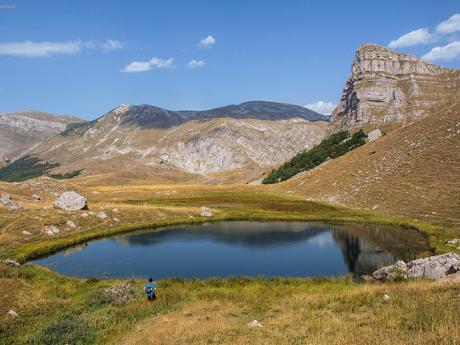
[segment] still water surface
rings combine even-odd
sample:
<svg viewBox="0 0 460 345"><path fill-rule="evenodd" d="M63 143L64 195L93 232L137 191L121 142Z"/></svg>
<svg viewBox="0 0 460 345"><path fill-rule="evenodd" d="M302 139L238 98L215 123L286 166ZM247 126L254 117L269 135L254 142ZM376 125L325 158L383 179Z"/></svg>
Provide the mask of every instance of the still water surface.
<svg viewBox="0 0 460 345"><path fill-rule="evenodd" d="M193 278L222 277L247 275L282 276L300 277L309 276L337 276L352 273L354 277L370 273L376 269L393 263L399 259L409 260L415 257L417 253L426 250L425 242L415 231L391 227L355 224L336 225L301 222L244 222L238 221L184 226L134 233L93 241L35 261L38 264L47 266L59 273L72 276L105 278L112 277L144 277L152 275L156 278L171 277Z"/></svg>

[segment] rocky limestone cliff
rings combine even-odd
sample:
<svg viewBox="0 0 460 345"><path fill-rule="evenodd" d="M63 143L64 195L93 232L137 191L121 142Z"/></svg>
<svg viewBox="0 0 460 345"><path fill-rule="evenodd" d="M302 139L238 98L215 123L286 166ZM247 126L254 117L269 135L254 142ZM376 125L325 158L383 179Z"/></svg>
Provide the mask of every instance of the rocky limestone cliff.
<svg viewBox="0 0 460 345"><path fill-rule="evenodd" d="M19 155L32 148L39 143L59 133L64 130L68 124L82 122L82 120L74 117L53 115L35 110L25 110L25 111L0 115L0 165L4 164L12 160Z"/></svg>
<svg viewBox="0 0 460 345"><path fill-rule="evenodd" d="M460 95L460 71L452 70L431 64L415 56L396 52L381 46L368 44L359 47L353 60L351 73L344 88L340 101L331 118L333 130L371 125L380 125L392 122L403 122L410 119L425 117L435 109L440 107L454 94Z"/></svg>

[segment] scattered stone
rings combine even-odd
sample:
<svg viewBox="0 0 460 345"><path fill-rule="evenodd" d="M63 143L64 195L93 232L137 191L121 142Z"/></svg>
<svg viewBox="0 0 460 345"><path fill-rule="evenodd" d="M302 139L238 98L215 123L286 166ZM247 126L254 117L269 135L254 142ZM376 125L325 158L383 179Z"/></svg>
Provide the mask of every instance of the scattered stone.
<svg viewBox="0 0 460 345"><path fill-rule="evenodd" d="M115 208L111 211L114 213L118 213L119 212L118 208Z"/></svg>
<svg viewBox="0 0 460 345"><path fill-rule="evenodd" d="M212 217L214 215L212 210L204 206L202 206L201 209L201 216L208 217Z"/></svg>
<svg viewBox="0 0 460 345"><path fill-rule="evenodd" d="M388 301L390 298L390 296L386 294L385 293L383 297L384 301Z"/></svg>
<svg viewBox="0 0 460 345"><path fill-rule="evenodd" d="M54 206L68 211L74 211L78 210L87 209L87 199L77 193L72 191L68 191L63 193L58 196L54 203Z"/></svg>
<svg viewBox="0 0 460 345"><path fill-rule="evenodd" d="M120 220L118 218L114 217L113 219L115 222L119 222Z"/></svg>
<svg viewBox="0 0 460 345"><path fill-rule="evenodd" d="M1 197L1 201L2 205L7 206L9 206L11 202L11 196L8 194L2 194Z"/></svg>
<svg viewBox="0 0 460 345"><path fill-rule="evenodd" d="M101 211L102 212L97 213L97 217L101 219L105 219L107 218L107 214L105 212Z"/></svg>
<svg viewBox="0 0 460 345"><path fill-rule="evenodd" d="M23 209L21 208L23 207L15 202L10 202L9 207L10 210L16 210Z"/></svg>
<svg viewBox="0 0 460 345"><path fill-rule="evenodd" d="M132 300L137 295L137 291L135 287L131 284L125 282L121 282L114 285L109 288L103 289L103 295L112 303L118 304L128 302Z"/></svg>
<svg viewBox="0 0 460 345"><path fill-rule="evenodd" d="M378 129L376 129L368 133L368 138L369 142L371 142L381 137L382 135L381 131Z"/></svg>
<svg viewBox="0 0 460 345"><path fill-rule="evenodd" d="M253 321L247 324L250 327L255 327L262 328L263 326L259 321L255 320L253 320Z"/></svg>
<svg viewBox="0 0 460 345"><path fill-rule="evenodd" d="M32 197L34 200L39 201L41 200L41 196L37 195L38 194L33 194Z"/></svg>
<svg viewBox="0 0 460 345"><path fill-rule="evenodd" d="M4 259L6 260L1 261L5 264L9 266L20 266L20 263L13 259Z"/></svg>
<svg viewBox="0 0 460 345"><path fill-rule="evenodd" d="M451 239L453 240L449 240L447 243L447 245L451 246L455 246L459 244L460 244L460 239Z"/></svg>
<svg viewBox="0 0 460 345"><path fill-rule="evenodd" d="M96 191L91 192L95 195L101 194L99 193L101 192Z"/></svg>
<svg viewBox="0 0 460 345"><path fill-rule="evenodd" d="M460 271L460 256L454 253L449 253L435 256L433 256L426 258L418 259L411 261L406 264L402 261L398 261L393 265L384 267L372 273L373 278L380 281L392 281L400 279L427 279L436 280Z"/></svg>
<svg viewBox="0 0 460 345"><path fill-rule="evenodd" d="M49 226L45 227L45 233L46 233L51 236L52 236L59 233L60 231L58 227L53 225L51 226Z"/></svg>
<svg viewBox="0 0 460 345"><path fill-rule="evenodd" d="M93 216L96 215L96 212L92 211L89 211L88 214Z"/></svg>
<svg viewBox="0 0 460 345"><path fill-rule="evenodd" d="M67 226L72 228L76 228L76 224L72 221L70 220L66 222L66 224Z"/></svg>
<svg viewBox="0 0 460 345"><path fill-rule="evenodd" d="M26 236L28 236L32 235L31 232L27 231L23 230L25 231L22 231L22 234Z"/></svg>
<svg viewBox="0 0 460 345"><path fill-rule="evenodd" d="M374 205L372 208L372 210L376 210L379 206L380 205Z"/></svg>
<svg viewBox="0 0 460 345"><path fill-rule="evenodd" d="M17 318L15 317L19 317L18 313L15 311L11 309L12 310L9 310L7 314L11 316Z"/></svg>
<svg viewBox="0 0 460 345"><path fill-rule="evenodd" d="M83 218L87 218L88 217L88 213L82 213L80 216Z"/></svg>

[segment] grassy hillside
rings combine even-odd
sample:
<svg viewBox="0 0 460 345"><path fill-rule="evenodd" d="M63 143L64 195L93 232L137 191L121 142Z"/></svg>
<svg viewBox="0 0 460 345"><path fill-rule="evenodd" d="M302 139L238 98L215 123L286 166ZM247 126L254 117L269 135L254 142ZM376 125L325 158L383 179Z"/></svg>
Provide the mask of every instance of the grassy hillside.
<svg viewBox="0 0 460 345"><path fill-rule="evenodd" d="M429 345L433 344L448 345L460 343L458 303L458 284L439 284L427 282L415 282L384 285L359 285L347 279L251 279L243 278L196 280L181 280L167 279L159 281L159 300L153 305L148 303L142 291L143 280L129 280L134 287L127 302L115 302L105 296L103 290L118 282L114 280L76 279L59 276L48 271L30 266L10 268L0 265L0 344L127 344L348 344ZM263 328L251 328L246 325L255 319L261 322ZM12 308L18 312L19 318L12 318L5 312ZM385 302L383 295L388 294L391 298Z"/></svg>
<svg viewBox="0 0 460 345"><path fill-rule="evenodd" d="M460 101L454 100L446 107L421 120L410 122L380 138L309 172L303 175L272 187L281 193L293 194L312 200L320 200L349 207L367 209L379 213L403 216L436 223L460 229Z"/></svg>
<svg viewBox="0 0 460 345"><path fill-rule="evenodd" d="M303 171L307 171L319 165L329 159L333 159L339 157L352 150L364 144L367 136L365 132L360 130L350 135L350 131L342 131L331 135L309 150L306 150L296 155L290 160L277 169L271 171L268 175L262 182L264 184L269 184L281 182L286 180Z"/></svg>

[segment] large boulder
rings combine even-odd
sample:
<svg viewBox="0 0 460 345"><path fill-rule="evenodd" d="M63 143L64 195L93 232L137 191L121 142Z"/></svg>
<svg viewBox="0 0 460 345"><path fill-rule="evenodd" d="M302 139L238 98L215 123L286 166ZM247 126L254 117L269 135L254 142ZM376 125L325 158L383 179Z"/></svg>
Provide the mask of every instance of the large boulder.
<svg viewBox="0 0 460 345"><path fill-rule="evenodd" d="M444 277L449 274L455 273L457 268L460 264L460 256L454 253L449 253L421 259L413 260L407 264L409 278L414 279L423 278L436 280Z"/></svg>
<svg viewBox="0 0 460 345"><path fill-rule="evenodd" d="M368 138L369 142L371 142L381 137L382 135L381 131L378 129L376 129L368 133Z"/></svg>
<svg viewBox="0 0 460 345"><path fill-rule="evenodd" d="M212 210L207 207L203 206L201 208L201 216L206 217L212 217L214 214Z"/></svg>
<svg viewBox="0 0 460 345"><path fill-rule="evenodd" d="M406 264L402 261L398 261L393 265L384 267L372 273L373 278L379 281L391 281L403 279L429 279L436 280L460 271L460 256L454 253L449 253L435 256L433 256L426 258L418 259L411 261Z"/></svg>
<svg viewBox="0 0 460 345"><path fill-rule="evenodd" d="M55 201L53 206L69 211L75 211L80 210L87 209L87 199L79 194L73 191L68 191L59 195Z"/></svg>
<svg viewBox="0 0 460 345"><path fill-rule="evenodd" d="M377 280L383 281L387 281L404 280L408 278L407 266L405 262L400 260L393 265L383 267L376 271L372 273L372 277Z"/></svg>

